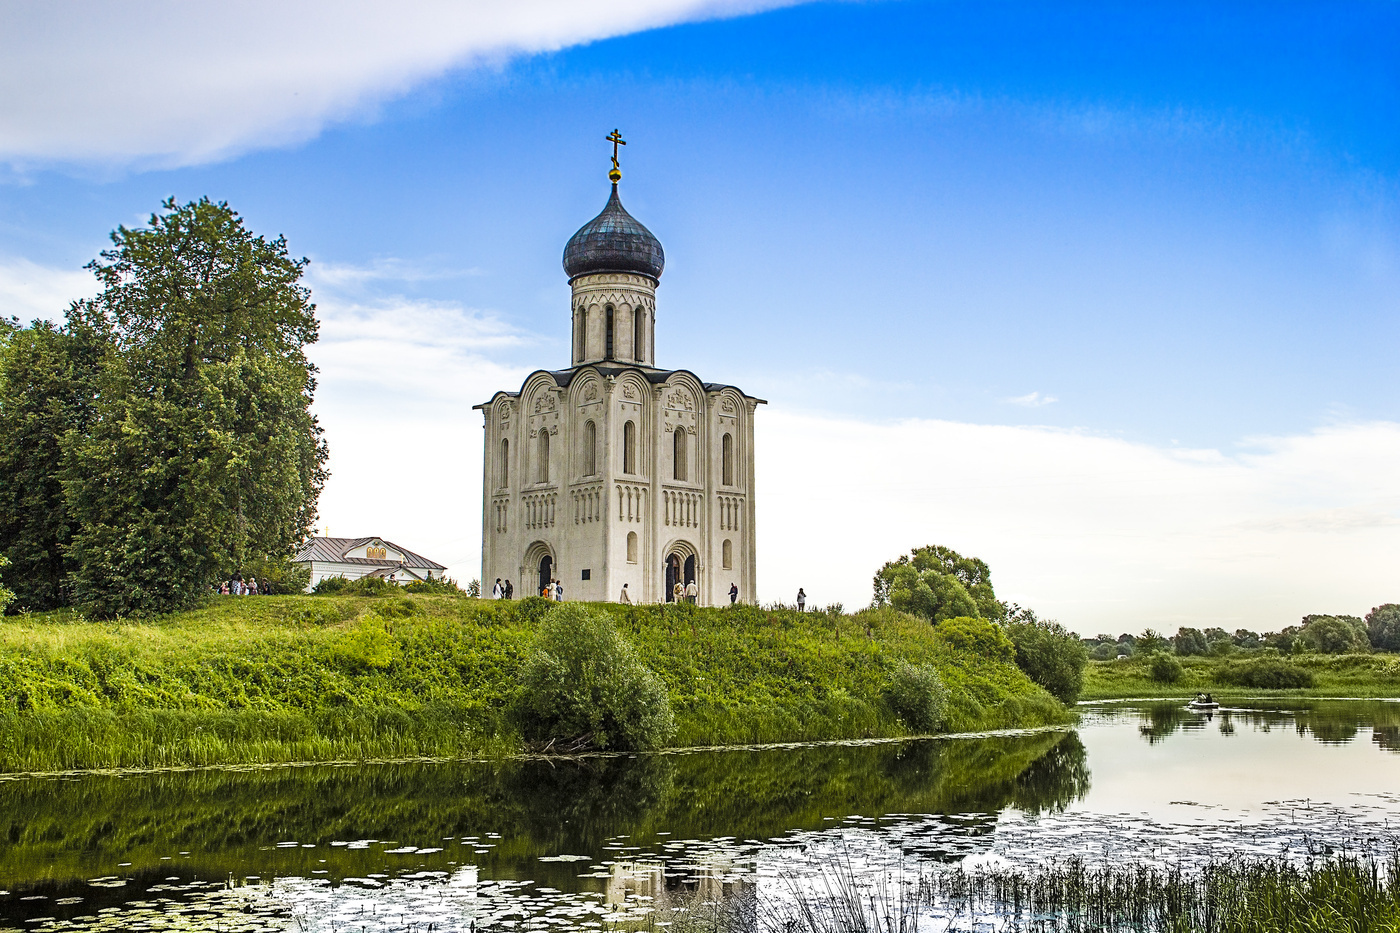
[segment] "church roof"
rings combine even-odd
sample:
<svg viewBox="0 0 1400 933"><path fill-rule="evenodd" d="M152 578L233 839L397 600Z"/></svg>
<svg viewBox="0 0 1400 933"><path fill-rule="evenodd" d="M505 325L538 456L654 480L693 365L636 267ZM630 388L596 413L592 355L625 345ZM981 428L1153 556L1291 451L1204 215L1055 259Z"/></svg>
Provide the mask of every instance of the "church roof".
<svg viewBox="0 0 1400 933"><path fill-rule="evenodd" d="M595 370L604 376L615 376L626 371L636 372L653 384L663 384L678 373L685 373L698 379L693 372L686 370L665 370L626 364L611 364L607 362L594 362L567 369L554 371L545 371L551 376L558 387L566 388L578 374L587 369ZM712 393L731 388L748 398L753 398L736 386L710 382L700 382L705 392ZM519 398L521 391L501 391L496 396L503 395L510 398ZM475 411L490 407L491 401L473 406ZM764 399L753 399L760 404L768 404ZM526 382L534 376L533 372Z"/></svg>
<svg viewBox="0 0 1400 933"><path fill-rule="evenodd" d="M446 567L385 539L373 536L354 538L311 536L301 547L293 558L293 562L317 561L321 562L344 563L396 568L401 565L396 561L345 557L347 553L363 545L378 542L404 555L403 567L445 571Z"/></svg>
<svg viewBox="0 0 1400 933"><path fill-rule="evenodd" d="M664 252L657 238L625 210L619 199L618 186L614 182L611 195L602 212L577 231L566 244L563 256L564 269L571 280L577 276L603 272L639 273L658 280L665 264Z"/></svg>

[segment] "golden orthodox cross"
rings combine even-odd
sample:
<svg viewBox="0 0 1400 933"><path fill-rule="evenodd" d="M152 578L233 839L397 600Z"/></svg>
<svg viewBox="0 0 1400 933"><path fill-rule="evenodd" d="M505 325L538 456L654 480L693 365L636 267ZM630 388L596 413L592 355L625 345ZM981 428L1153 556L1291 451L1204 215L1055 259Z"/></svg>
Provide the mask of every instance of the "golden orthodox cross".
<svg viewBox="0 0 1400 933"><path fill-rule="evenodd" d="M614 129L605 139L613 143L612 166L614 170L619 170L618 151L618 145L626 145L619 132L618 129Z"/></svg>

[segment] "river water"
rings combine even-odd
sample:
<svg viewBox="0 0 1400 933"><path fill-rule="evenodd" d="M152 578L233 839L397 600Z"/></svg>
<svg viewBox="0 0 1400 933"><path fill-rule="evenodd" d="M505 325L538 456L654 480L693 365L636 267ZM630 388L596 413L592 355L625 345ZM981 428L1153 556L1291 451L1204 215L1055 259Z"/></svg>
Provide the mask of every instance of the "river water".
<svg viewBox="0 0 1400 933"><path fill-rule="evenodd" d="M640 924L667 897L730 893L837 861L858 873L939 865L1027 867L1068 858L1189 865L1217 857L1264 856L1300 859L1329 853L1384 854L1400 839L1400 704L1395 701L1250 702L1206 716L1172 702L1087 704L1075 729L893 742L851 743L575 759L289 767L0 779L0 931L123 930L471 931L477 929L587 930Z"/></svg>

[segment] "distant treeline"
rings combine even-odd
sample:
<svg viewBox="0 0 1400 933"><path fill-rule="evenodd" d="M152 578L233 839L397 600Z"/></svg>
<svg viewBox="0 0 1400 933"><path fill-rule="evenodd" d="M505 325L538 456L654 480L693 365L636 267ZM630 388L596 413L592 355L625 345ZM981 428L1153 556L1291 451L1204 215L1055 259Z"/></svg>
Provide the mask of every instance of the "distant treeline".
<svg viewBox="0 0 1400 933"><path fill-rule="evenodd" d="M1258 652L1267 648L1282 654L1341 654L1377 652L1400 652L1400 604L1388 603L1375 608L1363 618L1347 615L1307 615L1297 624L1276 632L1262 634L1244 629L1229 632L1220 628L1180 627L1175 635L1169 636L1148 629L1136 636L1125 633L1115 637L1106 633L1081 640L1093 660L1108 660L1154 654L1171 653L1181 657L1198 656L1224 657L1243 652Z"/></svg>

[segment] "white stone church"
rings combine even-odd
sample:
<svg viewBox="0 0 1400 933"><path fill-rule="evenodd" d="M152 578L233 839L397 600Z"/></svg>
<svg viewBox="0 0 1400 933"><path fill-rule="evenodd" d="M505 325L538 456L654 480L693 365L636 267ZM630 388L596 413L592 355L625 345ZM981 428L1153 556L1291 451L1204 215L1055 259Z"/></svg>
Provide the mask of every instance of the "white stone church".
<svg viewBox="0 0 1400 933"><path fill-rule="evenodd" d="M563 265L571 288L572 358L569 369L533 372L517 392L500 392L479 408L485 415L482 591L488 594L497 578L512 580L516 597L539 593L552 578L561 581L566 600L616 601L625 583L633 602L669 602L675 582L697 582L699 604L728 604L731 585L737 586L740 601L755 602L754 413L761 401L732 386L703 382L691 371L655 366L656 293L665 262L661 243L623 208L618 193L619 172L614 154L611 195L601 213L575 233L564 248Z"/></svg>

